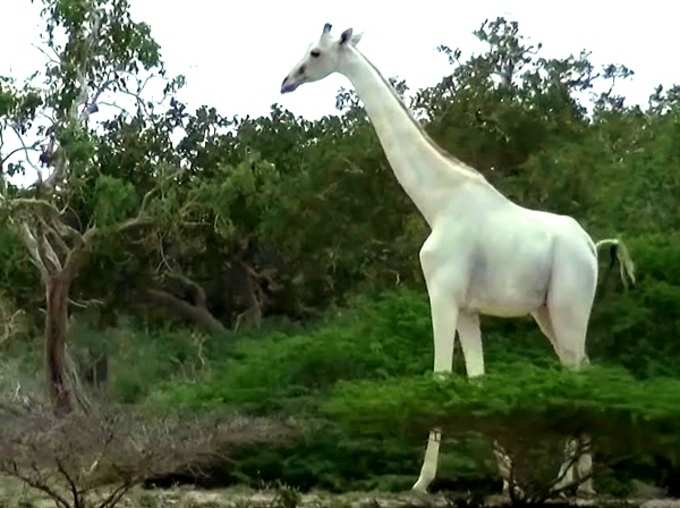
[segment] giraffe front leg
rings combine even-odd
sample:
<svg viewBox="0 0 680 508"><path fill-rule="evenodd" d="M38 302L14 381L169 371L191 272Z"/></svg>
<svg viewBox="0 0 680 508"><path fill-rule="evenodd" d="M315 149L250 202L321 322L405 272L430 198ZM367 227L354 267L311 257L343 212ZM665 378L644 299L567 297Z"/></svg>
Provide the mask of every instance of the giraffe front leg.
<svg viewBox="0 0 680 508"><path fill-rule="evenodd" d="M449 298L442 297L448 293L429 282L428 289L430 299L434 338L434 375L451 373L452 368L453 348L458 314L458 310L454 302ZM418 481L413 485L413 490L425 492L436 476L441 438L442 436L441 429L435 428L430 431L426 450Z"/></svg>
<svg viewBox="0 0 680 508"><path fill-rule="evenodd" d="M458 321L458 332L463 352L467 376L470 378L477 378L485 374L485 370L479 314L473 313L461 312ZM521 490L515 485L511 485L512 479L511 471L513 466L511 458L498 441L494 439L493 446L493 451L496 461L499 473L503 482L503 487L502 491L504 495L509 495L511 486L516 492L521 494Z"/></svg>
<svg viewBox="0 0 680 508"><path fill-rule="evenodd" d="M426 493L429 486L436 476L441 438L442 434L440 429L432 429L429 434L427 446L420 474L418 479L412 488L415 491Z"/></svg>

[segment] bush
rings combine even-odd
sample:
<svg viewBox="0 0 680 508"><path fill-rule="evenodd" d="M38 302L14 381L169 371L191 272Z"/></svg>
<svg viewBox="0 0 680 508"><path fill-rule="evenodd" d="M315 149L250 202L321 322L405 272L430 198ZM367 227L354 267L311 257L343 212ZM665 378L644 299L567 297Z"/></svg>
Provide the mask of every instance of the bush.
<svg viewBox="0 0 680 508"><path fill-rule="evenodd" d="M74 413L61 418L56 418L48 408L36 404L28 410L24 407L1 406L0 410L3 432L0 438L0 474L14 478L47 496L60 508L85 508L90 506L109 508L116 506L131 488L147 480L183 472L199 477L203 468L211 465L218 459L223 462L234 449L245 445L268 444L285 438L290 431L281 425L266 421L231 417L218 420L207 416L197 418L186 415L151 415L119 407L112 408L87 415Z"/></svg>
<svg viewBox="0 0 680 508"><path fill-rule="evenodd" d="M78 358L82 371L88 372L100 358L106 362L105 385L112 400L126 404L136 403L144 399L157 384L173 379L194 380L207 364L205 346L208 338L199 332L183 328L145 329L133 321L121 320L118 327L102 329L96 325L91 316L81 313L71 326L70 333L71 342L74 353Z"/></svg>
<svg viewBox="0 0 680 508"><path fill-rule="evenodd" d="M302 441L283 448L247 452L237 469L240 480L279 479L304 488L321 487L336 490L375 487L397 489L408 487L418 470L427 430L436 423L450 430L442 459L442 472L459 486L493 479L496 475L490 440L508 441L517 436L533 436L537 446L553 447L565 437L586 430L593 436L596 456L609 465L620 462L622 452L633 453L634 461L625 463L625 472L648 460L660 460L671 468L677 467L679 443L671 430L680 422L677 404L680 380L659 376L642 380L623 367L604 364L595 356L593 367L580 374L563 370L546 340L531 320L487 320L484 325L488 375L474 383L465 379L461 353L457 351L455 375L443 384L434 382L430 373L432 357L430 317L425 294L406 289L374 298L357 297L349 309L335 311L313 327L245 338L236 342L227 357L213 362L210 374L198 383L167 383L151 395L149 401L164 406L203 408L229 406L259 414L281 413L294 416L308 428ZM597 304L605 307L635 296L635 290L624 294L610 290ZM649 365L665 365L665 360L647 351ZM648 284L642 276L641 288Z"/></svg>
<svg viewBox="0 0 680 508"><path fill-rule="evenodd" d="M294 404L296 408L318 392L324 392L341 379L385 379L401 373L419 374L428 370L432 362L429 314L423 294L407 291L400 292L371 301L365 298L357 298L351 311L337 311L324 321L309 329L286 332L275 332L265 336L254 335L236 343L226 359L217 360L211 365L211 374L200 383L168 384L151 398L168 405L211 406L217 404L228 404L255 411L293 410L287 404Z"/></svg>

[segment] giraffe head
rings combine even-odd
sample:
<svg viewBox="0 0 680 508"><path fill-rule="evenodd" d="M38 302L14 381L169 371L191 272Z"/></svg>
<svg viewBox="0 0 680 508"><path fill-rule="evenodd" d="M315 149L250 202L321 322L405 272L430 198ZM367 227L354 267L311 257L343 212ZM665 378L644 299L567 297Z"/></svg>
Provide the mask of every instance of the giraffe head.
<svg viewBox="0 0 680 508"><path fill-rule="evenodd" d="M301 84L320 80L337 71L339 66L348 47L356 45L361 38L361 34L354 34L352 28L346 29L339 37L335 37L331 34L332 24L326 23L319 39L311 44L302 59L298 62L284 79L281 86L281 93L292 92Z"/></svg>

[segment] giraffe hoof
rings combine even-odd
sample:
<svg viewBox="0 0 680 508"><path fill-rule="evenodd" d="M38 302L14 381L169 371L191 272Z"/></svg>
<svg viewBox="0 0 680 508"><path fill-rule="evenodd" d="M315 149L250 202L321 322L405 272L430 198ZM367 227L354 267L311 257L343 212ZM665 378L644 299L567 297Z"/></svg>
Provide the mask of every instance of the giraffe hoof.
<svg viewBox="0 0 680 508"><path fill-rule="evenodd" d="M419 494L427 494L427 485L424 484L420 478L411 488L412 492Z"/></svg>
<svg viewBox="0 0 680 508"><path fill-rule="evenodd" d="M413 486L411 490L418 493L424 494L428 494L428 488L434 479L435 475L430 469L424 468L415 484Z"/></svg>

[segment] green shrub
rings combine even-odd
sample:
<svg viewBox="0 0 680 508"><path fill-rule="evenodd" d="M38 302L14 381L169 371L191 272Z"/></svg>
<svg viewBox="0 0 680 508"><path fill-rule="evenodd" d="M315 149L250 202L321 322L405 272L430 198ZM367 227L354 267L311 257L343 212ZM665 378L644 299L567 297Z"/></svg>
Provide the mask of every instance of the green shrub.
<svg viewBox="0 0 680 508"><path fill-rule="evenodd" d="M168 382L152 393L149 402L168 406L201 408L226 407L257 413L285 413L304 423L308 430L304 440L281 449L251 450L238 460L236 479L251 481L280 479L303 488L320 487L338 491L353 488L404 488L417 474L428 429L436 423L445 426L447 443L442 458L442 474L462 485L495 478L494 460L490 452L490 439L520 441L518 436L530 436L538 446L547 443L551 449L567 435L587 430L593 437L597 456L608 464L619 463L624 452L633 456L616 475L623 477L640 468L642 463L663 458L670 467L677 467L680 444L673 429L680 425L680 379L661 375L642 379L623 367L599 361L603 353L595 353L592 367L578 374L562 369L547 341L531 320L485 320L485 347L488 375L472 382L464 377L461 354L457 351L455 375L443 382L435 382L431 374L432 349L430 317L425 294L403 289L374 299L356 298L349 309L337 310L313 327L246 337L236 341L225 357L214 360L208 375L196 383ZM647 356L635 358L637 366L646 361L658 374L670 366L669 358L659 358L652 347L642 349L640 337L634 345ZM606 307L623 305L644 290L639 288L624 294L610 290L597 304ZM614 491L625 487L608 481ZM648 283L641 276L641 287Z"/></svg>

